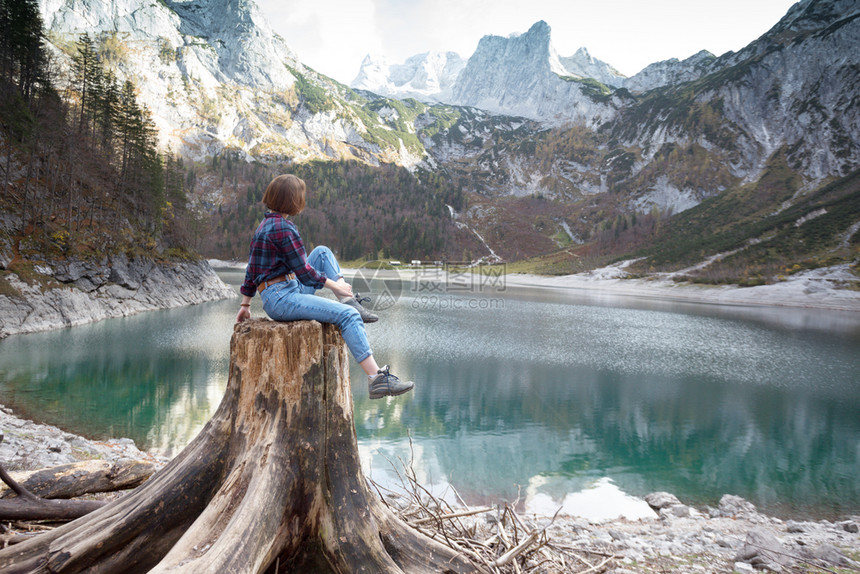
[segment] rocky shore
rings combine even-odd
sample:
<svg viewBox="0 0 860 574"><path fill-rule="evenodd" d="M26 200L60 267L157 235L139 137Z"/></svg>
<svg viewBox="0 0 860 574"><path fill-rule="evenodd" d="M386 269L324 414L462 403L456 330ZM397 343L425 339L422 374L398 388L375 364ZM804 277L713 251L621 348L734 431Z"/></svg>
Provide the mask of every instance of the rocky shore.
<svg viewBox="0 0 860 574"><path fill-rule="evenodd" d="M656 492L644 498L658 514L655 518L632 521L623 519L594 523L574 517L565 517L546 528L549 535L558 544L563 544L588 556L587 551L616 556L615 567L606 571L618 574L629 574L641 572L684 572L717 573L765 571L775 572L850 571L860 568L860 516L849 517L839 521L786 521L759 513L753 504L739 497L728 494L722 497L717 508L696 509L685 505L670 493ZM537 518L536 525L549 524L549 519Z"/></svg>
<svg viewBox="0 0 860 574"><path fill-rule="evenodd" d="M15 416L10 408L0 405L0 434L3 438L0 444L0 461L9 471L26 471L47 468L85 460L104 460L110 462L121 462L145 459L164 465L168 459L139 450L132 439L124 438L117 438L104 441L94 441L64 431L54 426L41 424Z"/></svg>
<svg viewBox="0 0 860 574"><path fill-rule="evenodd" d="M506 285L511 287L522 286L578 290L606 295L617 295L645 298L727 305L791 307L826 309L844 311L860 311L860 278L856 265L845 264L803 271L790 275L775 283L750 287L740 287L732 285L711 285L693 284L682 280L691 268L672 273L635 277L629 274L626 269L633 261L628 260L584 273L554 277L523 274L510 274L505 277Z"/></svg>
<svg viewBox="0 0 860 574"><path fill-rule="evenodd" d="M523 515L529 528L544 528L552 544L595 564L610 558L599 571L617 574L682 572L709 573L751 572L755 570L775 572L850 572L860 569L860 515L837 520L786 521L759 513L751 503L739 497L728 494L722 497L717 508L694 508L686 505L669 493L652 493L644 498L655 512L654 517L635 520L621 519L591 521L573 516L560 515L553 518L536 515ZM168 460L139 450L130 439L91 441L53 427L18 418L7 408L0 406L0 431L4 436L0 449L0 459L8 470L33 470L88 459L100 459L112 462L136 459L149 459L163 466ZM580 572L589 566L573 563L569 572ZM471 520L492 520L491 514L474 516Z"/></svg>
<svg viewBox="0 0 860 574"><path fill-rule="evenodd" d="M33 263L25 277L13 272L6 273L0 283L0 339L12 334L22 334L84 324L104 319L131 315L145 311L177 307L236 296L233 290L223 283L206 260L189 260L159 261L143 256L129 258L126 254L118 254L95 260L83 260L71 259L54 262Z"/></svg>

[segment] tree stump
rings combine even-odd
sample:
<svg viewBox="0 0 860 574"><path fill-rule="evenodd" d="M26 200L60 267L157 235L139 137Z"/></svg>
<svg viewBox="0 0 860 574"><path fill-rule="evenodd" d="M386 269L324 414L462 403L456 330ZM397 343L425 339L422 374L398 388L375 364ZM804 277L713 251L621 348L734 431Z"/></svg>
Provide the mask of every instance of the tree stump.
<svg viewBox="0 0 860 574"><path fill-rule="evenodd" d="M0 571L5 573L142 572L234 573L353 572L383 573L476 572L482 569L451 549L422 535L398 519L368 488L360 468L349 379L349 354L336 326L310 321L283 323L253 319L236 325L232 339L229 379L221 405L202 431L175 459L136 490L90 514L33 539L0 551Z"/></svg>

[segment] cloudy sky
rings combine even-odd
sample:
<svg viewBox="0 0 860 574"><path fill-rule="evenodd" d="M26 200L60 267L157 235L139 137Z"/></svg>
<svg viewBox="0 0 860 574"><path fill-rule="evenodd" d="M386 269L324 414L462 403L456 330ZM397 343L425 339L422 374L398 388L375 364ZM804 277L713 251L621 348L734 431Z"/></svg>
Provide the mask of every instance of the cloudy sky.
<svg viewBox="0 0 860 574"><path fill-rule="evenodd" d="M504 36L523 33L539 20L544 20L552 27L552 41L560 55L569 56L584 45L594 57L607 62L626 75L633 75L650 63L675 57L681 60L705 48L718 56L730 50L737 51L767 31L788 11L793 0L257 0L273 29L283 37L303 63L345 84L352 83L366 54L382 55L391 63L401 63L410 56L429 51L455 51L465 58L473 53L481 37L490 34Z"/></svg>

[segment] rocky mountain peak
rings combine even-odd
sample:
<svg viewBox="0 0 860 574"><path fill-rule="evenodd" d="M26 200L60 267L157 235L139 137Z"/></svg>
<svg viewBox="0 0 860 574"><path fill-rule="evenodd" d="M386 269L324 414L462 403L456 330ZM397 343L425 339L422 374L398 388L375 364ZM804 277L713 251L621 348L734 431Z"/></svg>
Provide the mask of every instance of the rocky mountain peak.
<svg viewBox="0 0 860 574"><path fill-rule="evenodd" d="M593 78L609 86L618 87L623 85L626 77L609 64L598 59L591 55L585 47L580 47L573 56L560 58L560 61L569 75L585 78Z"/></svg>
<svg viewBox="0 0 860 574"><path fill-rule="evenodd" d="M499 70L505 74L513 74L530 71L537 69L549 70L551 65L551 57L555 55L551 43L551 28L546 22L541 20L532 25L528 31L520 35L514 35L507 37L492 35L485 36L480 40L476 51L470 59L467 68L474 68L488 64L500 66ZM518 71L511 63L528 67Z"/></svg>
<svg viewBox="0 0 860 574"><path fill-rule="evenodd" d="M451 103L479 108L496 113L520 116L555 123L578 121L589 123L601 123L614 115L614 107L605 95L586 91L580 80L591 75L572 73L552 45L550 25L543 21L538 21L524 34L507 37L489 35L482 38L453 87ZM591 66L587 61L582 61L586 67Z"/></svg>
<svg viewBox="0 0 860 574"><path fill-rule="evenodd" d="M668 85L672 85L695 80L712 71L712 66L717 58L706 49L701 51L683 60L675 58L651 64L632 77L625 79L621 85L633 92L645 92L649 90Z"/></svg>
<svg viewBox="0 0 860 574"><path fill-rule="evenodd" d="M526 33L519 35L512 35L511 38L515 38L518 37L530 42L543 45L548 45L551 40L551 28L547 22L543 20L539 20L532 25Z"/></svg>

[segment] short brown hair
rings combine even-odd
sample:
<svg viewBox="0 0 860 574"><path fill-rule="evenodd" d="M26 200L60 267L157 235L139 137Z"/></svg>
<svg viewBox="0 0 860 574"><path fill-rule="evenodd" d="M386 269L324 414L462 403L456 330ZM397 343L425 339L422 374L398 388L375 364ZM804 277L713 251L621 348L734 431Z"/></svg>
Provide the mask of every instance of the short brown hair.
<svg viewBox="0 0 860 574"><path fill-rule="evenodd" d="M265 205L271 210L288 215L297 215L305 208L306 202L305 198L306 188L305 182L300 178L291 174L284 174L273 179L267 187L262 200Z"/></svg>

